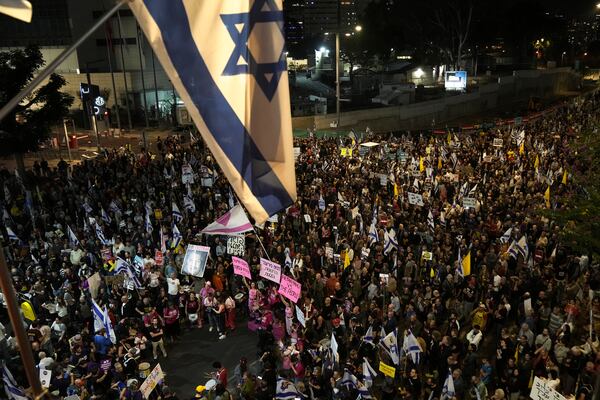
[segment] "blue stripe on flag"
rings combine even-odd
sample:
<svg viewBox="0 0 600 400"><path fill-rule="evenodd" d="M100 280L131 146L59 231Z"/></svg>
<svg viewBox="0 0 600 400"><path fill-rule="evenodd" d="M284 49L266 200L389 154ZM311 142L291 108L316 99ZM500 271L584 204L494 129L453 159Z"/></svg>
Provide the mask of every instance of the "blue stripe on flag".
<svg viewBox="0 0 600 400"><path fill-rule="evenodd" d="M249 133L217 86L193 39L188 18L182 1L144 0L147 9L160 29L164 45L177 73L214 139L242 177L254 195L268 214L271 215L293 203L291 197L257 147ZM264 132L276 140L280 132Z"/></svg>

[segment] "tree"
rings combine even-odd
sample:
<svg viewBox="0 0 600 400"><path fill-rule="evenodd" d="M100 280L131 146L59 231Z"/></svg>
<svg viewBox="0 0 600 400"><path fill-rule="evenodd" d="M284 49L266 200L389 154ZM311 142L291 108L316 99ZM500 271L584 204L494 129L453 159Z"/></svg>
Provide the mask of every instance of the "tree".
<svg viewBox="0 0 600 400"><path fill-rule="evenodd" d="M555 210L542 213L551 218L562 227L561 234L562 243L573 250L596 257L600 256L600 137L598 133L598 128L585 130L575 141L573 148L577 149L568 161L571 183L569 183L570 191L563 187L557 196L559 207Z"/></svg>
<svg viewBox="0 0 600 400"><path fill-rule="evenodd" d="M38 150L40 143L49 138L52 125L60 122L69 114L69 109L73 102L73 97L59 90L66 84L64 78L57 74L52 74L46 83L27 97L0 122L0 139L2 143L0 147L0 155L9 155L14 154L20 171L24 177L23 153ZM24 49L13 50L5 52L0 52L0 107L5 104L31 82L38 70L45 64L40 50L35 46L31 46Z"/></svg>

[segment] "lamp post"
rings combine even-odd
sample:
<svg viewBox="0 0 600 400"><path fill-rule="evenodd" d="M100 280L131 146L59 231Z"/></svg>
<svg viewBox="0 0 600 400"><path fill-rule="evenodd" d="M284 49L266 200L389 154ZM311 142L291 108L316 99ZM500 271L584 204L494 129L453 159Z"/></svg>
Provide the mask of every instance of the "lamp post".
<svg viewBox="0 0 600 400"><path fill-rule="evenodd" d="M336 103L337 123L336 127L340 126L341 115L340 106L340 98L341 94L340 89L340 40L339 17L339 5L338 8L338 29L335 36L335 57L336 67L335 69L336 73L335 77L336 89ZM353 29L357 32L362 32L362 25L358 25ZM346 36L350 37L352 34L346 32Z"/></svg>

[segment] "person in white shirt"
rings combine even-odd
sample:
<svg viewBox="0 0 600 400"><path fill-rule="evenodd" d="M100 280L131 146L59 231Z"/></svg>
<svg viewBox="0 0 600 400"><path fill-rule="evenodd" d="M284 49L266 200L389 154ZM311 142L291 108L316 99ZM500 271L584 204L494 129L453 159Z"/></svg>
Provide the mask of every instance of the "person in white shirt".
<svg viewBox="0 0 600 400"><path fill-rule="evenodd" d="M483 335L478 325L474 325L472 330L471 331L467 333L466 338L469 343L469 344L474 344L477 349L481 341L483 337Z"/></svg>
<svg viewBox="0 0 600 400"><path fill-rule="evenodd" d="M174 297L178 296L179 290L180 282L177 276L176 272L172 272L170 276L167 278L168 292L169 296Z"/></svg>
<svg viewBox="0 0 600 400"><path fill-rule="evenodd" d="M81 248L81 247L78 246L70 252L69 258L71 263L75 266L79 266L81 262L81 259L84 257L85 253Z"/></svg>

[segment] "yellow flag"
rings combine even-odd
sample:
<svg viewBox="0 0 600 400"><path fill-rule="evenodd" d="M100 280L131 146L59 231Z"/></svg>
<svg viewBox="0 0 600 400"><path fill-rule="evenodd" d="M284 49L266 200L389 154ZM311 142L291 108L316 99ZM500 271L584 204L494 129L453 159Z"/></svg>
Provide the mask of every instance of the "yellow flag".
<svg viewBox="0 0 600 400"><path fill-rule="evenodd" d="M566 185L567 183L567 172L565 168L562 179L562 184Z"/></svg>
<svg viewBox="0 0 600 400"><path fill-rule="evenodd" d="M451 145L451 138L452 140L450 132L448 130L447 141L448 145Z"/></svg>
<svg viewBox="0 0 600 400"><path fill-rule="evenodd" d="M21 305L21 310L25 318L31 321L35 321L36 320L36 316L31 304L27 301L24 301Z"/></svg>
<svg viewBox="0 0 600 400"><path fill-rule="evenodd" d="M348 252L346 249L344 256L344 269L348 267L350 264L349 250Z"/></svg>
<svg viewBox="0 0 600 400"><path fill-rule="evenodd" d="M442 169L442 159L440 156L438 159L438 169Z"/></svg>
<svg viewBox="0 0 600 400"><path fill-rule="evenodd" d="M434 278L435 277L435 273L434 268L431 268L430 271L430 278Z"/></svg>
<svg viewBox="0 0 600 400"><path fill-rule="evenodd" d="M536 157L535 161L534 166L536 170L539 168L540 161L539 159L539 155L536 155Z"/></svg>
<svg viewBox="0 0 600 400"><path fill-rule="evenodd" d="M548 186L547 190L545 192L544 197L547 209L548 208L550 208L550 186Z"/></svg>
<svg viewBox="0 0 600 400"><path fill-rule="evenodd" d="M465 277L470 275L471 273L471 263L470 250L467 255L463 258L461 264L463 275Z"/></svg>
<svg viewBox="0 0 600 400"><path fill-rule="evenodd" d="M345 157L347 154L347 148L341 148L340 156L341 155L343 157Z"/></svg>
<svg viewBox="0 0 600 400"><path fill-rule="evenodd" d="M396 200L399 196L399 189L397 184L395 182L394 185L394 197Z"/></svg>
<svg viewBox="0 0 600 400"><path fill-rule="evenodd" d="M423 159L423 157L420 157L419 166L420 173L421 171L422 173L425 169Z"/></svg>
<svg viewBox="0 0 600 400"><path fill-rule="evenodd" d="M525 150L524 141L523 141L520 146L519 150L519 154L522 154L520 155L524 154Z"/></svg>

